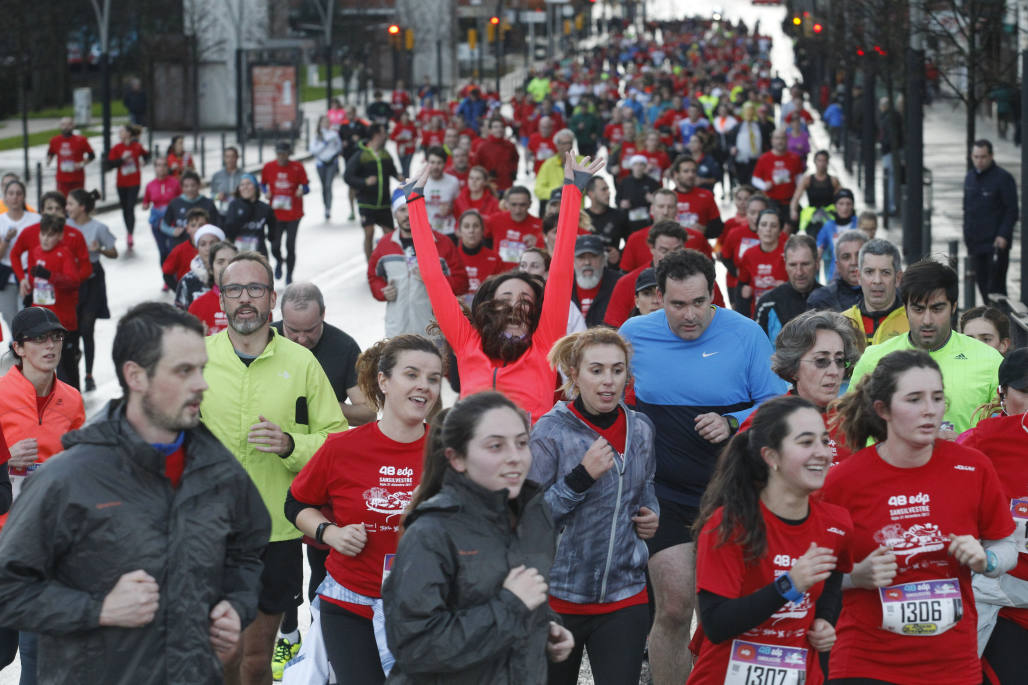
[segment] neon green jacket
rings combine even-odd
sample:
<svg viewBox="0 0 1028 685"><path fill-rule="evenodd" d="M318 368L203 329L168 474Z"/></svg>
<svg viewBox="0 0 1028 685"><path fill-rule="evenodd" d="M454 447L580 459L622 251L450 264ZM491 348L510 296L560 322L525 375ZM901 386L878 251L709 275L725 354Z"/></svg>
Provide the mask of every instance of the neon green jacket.
<svg viewBox="0 0 1028 685"><path fill-rule="evenodd" d="M974 411L980 406L995 398L998 381L998 369L1003 357L993 348L973 338L953 331L947 343L929 355L938 363L941 370L947 407L943 421L951 423L956 433L962 433L974 425L971 421ZM915 349L910 341L909 334L903 334L867 348L854 368L849 387L853 389L862 376L872 372L881 358L893 351Z"/></svg>
<svg viewBox="0 0 1028 685"><path fill-rule="evenodd" d="M247 367L236 353L226 331L206 338L208 361L203 374L209 387L205 392L201 407L202 420L210 431L236 456L259 490L272 520L271 542L301 538L301 533L285 518L284 505L287 491L295 476L323 444L328 434L345 430L348 426L325 372L311 352L302 346L290 341L272 329L272 338L262 353ZM280 426L294 440L294 449L287 458L259 451L247 441L249 427L259 422L259 415Z"/></svg>

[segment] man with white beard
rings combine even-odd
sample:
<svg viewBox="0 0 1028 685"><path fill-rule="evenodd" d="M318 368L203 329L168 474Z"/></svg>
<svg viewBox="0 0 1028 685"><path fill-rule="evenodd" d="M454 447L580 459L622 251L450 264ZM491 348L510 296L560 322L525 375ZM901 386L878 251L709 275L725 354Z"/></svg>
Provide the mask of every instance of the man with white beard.
<svg viewBox="0 0 1028 685"><path fill-rule="evenodd" d="M575 247L575 260L574 264L575 280L572 296L574 303L578 305L585 317L587 326L592 327L603 322L609 300L617 282L622 275L620 271L606 266L606 244L600 236L591 234L577 236Z"/></svg>

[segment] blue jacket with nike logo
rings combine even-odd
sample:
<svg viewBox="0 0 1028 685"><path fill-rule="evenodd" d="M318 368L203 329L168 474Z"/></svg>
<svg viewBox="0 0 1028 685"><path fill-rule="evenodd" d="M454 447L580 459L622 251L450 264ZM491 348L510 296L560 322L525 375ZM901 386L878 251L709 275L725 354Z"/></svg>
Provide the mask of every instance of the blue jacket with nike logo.
<svg viewBox="0 0 1028 685"><path fill-rule="evenodd" d="M710 412L733 417L740 423L764 400L783 394L788 390L787 384L771 371L770 360L773 348L765 333L755 322L731 310L717 308L710 323L697 340L683 340L672 331L663 310L629 319L619 331L633 346L632 368L638 410L649 416L656 428L656 468L655 487L658 497L697 508L724 443L713 444L699 436L695 428L695 416Z"/></svg>

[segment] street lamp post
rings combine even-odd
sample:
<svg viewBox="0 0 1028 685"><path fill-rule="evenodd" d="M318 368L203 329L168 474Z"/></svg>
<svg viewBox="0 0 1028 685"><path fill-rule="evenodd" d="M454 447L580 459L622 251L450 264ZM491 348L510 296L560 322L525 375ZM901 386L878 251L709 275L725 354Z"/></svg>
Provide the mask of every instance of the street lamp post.
<svg viewBox="0 0 1028 685"><path fill-rule="evenodd" d="M100 176L101 196L106 197L105 181L106 177L102 170L110 152L111 122L109 56L109 32L110 0L91 0L98 24L101 50L100 60L101 84L103 155L100 163L101 172Z"/></svg>
<svg viewBox="0 0 1028 685"><path fill-rule="evenodd" d="M1028 0L1021 0L1018 4L1018 30L1021 66L1021 121L1022 143L1020 147L1021 151L1021 222L1020 299L1022 303L1028 304L1028 204L1025 200L1028 181L1028 146L1024 141L1024 136L1028 134Z"/></svg>
<svg viewBox="0 0 1028 685"><path fill-rule="evenodd" d="M910 2L909 14L910 28L910 45L907 52L906 146L906 204L903 221L903 250L908 266L931 252L931 232L923 223L923 99L924 77L923 14L919 1Z"/></svg>

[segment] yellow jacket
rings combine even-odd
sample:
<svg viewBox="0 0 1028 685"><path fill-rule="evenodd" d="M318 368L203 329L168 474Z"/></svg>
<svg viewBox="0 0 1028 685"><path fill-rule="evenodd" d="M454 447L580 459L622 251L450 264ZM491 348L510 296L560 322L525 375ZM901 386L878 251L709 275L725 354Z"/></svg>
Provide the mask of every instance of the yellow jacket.
<svg viewBox="0 0 1028 685"><path fill-rule="evenodd" d="M879 322L877 329L870 335L866 335L861 312L858 304L841 313L850 319L859 333L864 334L867 345L875 345L886 341L898 335L909 333L909 324L905 311L905 307L901 306L895 309Z"/></svg>
<svg viewBox="0 0 1028 685"><path fill-rule="evenodd" d="M295 476L323 444L329 433L343 431L348 427L328 378L320 364L309 350L281 336L272 328L272 338L262 353L247 366L235 352L227 330L206 338L208 361L203 374L209 386L205 392L201 407L202 420L210 431L236 456L259 490L272 520L271 542L301 538L301 533L285 518L284 505L287 491ZM259 422L261 416L276 424L293 439L295 449L286 457L259 451L247 441L249 427Z"/></svg>
<svg viewBox="0 0 1028 685"><path fill-rule="evenodd" d="M554 154L541 165L535 183L535 194L540 201L548 201L553 191L564 186L564 158L558 154ZM577 155L577 161L581 161L585 157Z"/></svg>

